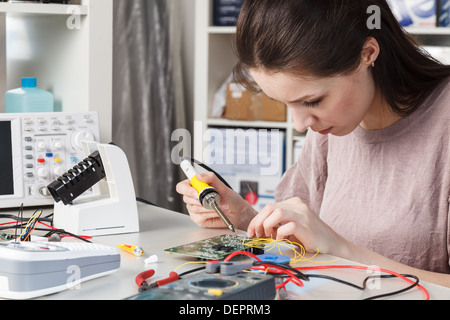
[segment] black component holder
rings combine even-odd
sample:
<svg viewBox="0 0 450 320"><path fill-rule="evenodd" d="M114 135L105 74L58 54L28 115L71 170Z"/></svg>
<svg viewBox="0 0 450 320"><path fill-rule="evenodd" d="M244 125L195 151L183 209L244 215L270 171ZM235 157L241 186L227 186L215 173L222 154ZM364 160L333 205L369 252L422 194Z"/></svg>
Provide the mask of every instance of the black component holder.
<svg viewBox="0 0 450 320"><path fill-rule="evenodd" d="M106 175L99 151L96 151L88 157L48 186L46 187L56 202L58 203L62 201L66 205L73 204L73 201L91 188L100 181L106 177Z"/></svg>

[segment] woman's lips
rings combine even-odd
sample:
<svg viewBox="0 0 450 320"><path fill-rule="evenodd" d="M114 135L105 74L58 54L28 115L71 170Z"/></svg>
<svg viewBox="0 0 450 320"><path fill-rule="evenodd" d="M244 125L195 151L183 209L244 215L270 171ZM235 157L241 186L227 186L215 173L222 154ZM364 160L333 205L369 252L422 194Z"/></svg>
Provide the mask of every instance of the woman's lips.
<svg viewBox="0 0 450 320"><path fill-rule="evenodd" d="M322 131L318 132L323 135L327 135L328 134L332 131L333 127L330 128Z"/></svg>

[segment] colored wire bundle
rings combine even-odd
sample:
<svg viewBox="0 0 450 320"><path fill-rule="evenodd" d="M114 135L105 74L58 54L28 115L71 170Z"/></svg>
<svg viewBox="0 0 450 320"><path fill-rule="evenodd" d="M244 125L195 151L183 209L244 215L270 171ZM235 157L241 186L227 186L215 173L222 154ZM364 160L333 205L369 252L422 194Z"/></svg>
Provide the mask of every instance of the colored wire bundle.
<svg viewBox="0 0 450 320"><path fill-rule="evenodd" d="M268 252L277 249L280 255L284 255L283 253L283 249L288 249L293 253L293 257L291 259L292 263L302 262L325 263L329 263L337 261L338 259L331 261L317 261L313 260L319 255L319 249L311 258L306 258L307 253L303 245L299 243L291 241L287 239L279 240L275 240L271 237L272 238L248 238L243 235L243 246L249 248L265 249Z"/></svg>
<svg viewBox="0 0 450 320"><path fill-rule="evenodd" d="M41 216L43 212L42 210L38 210L36 211L35 211L31 218L28 221L24 229L19 237L19 240L22 241L27 241L30 237L31 234L35 229L38 223L38 221Z"/></svg>
<svg viewBox="0 0 450 320"><path fill-rule="evenodd" d="M52 218L53 214L48 215L43 217L43 210L39 209L34 212L31 218L28 219L23 217L23 205L22 205L17 216L9 214L0 214L0 219L10 219L15 221L2 223L0 225L0 230L15 230L15 235L12 237L17 241L29 241L31 234L35 231L41 231L47 233L42 237L49 237L53 235L53 234L57 234L62 237L68 236L71 237L76 238L85 242L89 242L90 237L80 236L71 233L61 229L58 229L52 226L53 220ZM20 229L20 235L17 234ZM43 227L38 227L39 224Z"/></svg>
<svg viewBox="0 0 450 320"><path fill-rule="evenodd" d="M268 273L276 277L283 279L281 283L276 286L276 290L284 289L289 282L299 287L303 287L304 285L303 281L310 281L311 278L321 278L336 282L352 287L361 291L365 291L367 288L367 282L371 279L378 278L382 279L395 278L401 279L410 285L406 287L395 291L373 296L363 300L373 300L387 297L399 294L410 290L417 287L419 289L424 293L426 301L430 299L430 296L427 290L419 284L419 279L413 275L404 275L385 269L370 267L349 265L335 266L323 266L301 267L295 268L282 264L262 262L258 257L248 252L242 251L238 251L229 255L224 261L229 261L234 257L240 255L245 255L250 257L256 261L251 269L252 271L256 271ZM326 275L316 274L305 274L301 271L322 270L326 269L347 269L371 271L375 271L383 274L372 275L365 278L361 286L351 283L347 281Z"/></svg>

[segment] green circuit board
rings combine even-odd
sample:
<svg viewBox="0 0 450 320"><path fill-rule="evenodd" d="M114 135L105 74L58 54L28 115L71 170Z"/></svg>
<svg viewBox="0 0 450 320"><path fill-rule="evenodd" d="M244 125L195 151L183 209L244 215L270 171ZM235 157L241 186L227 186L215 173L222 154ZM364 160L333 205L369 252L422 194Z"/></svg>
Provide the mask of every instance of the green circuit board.
<svg viewBox="0 0 450 320"><path fill-rule="evenodd" d="M222 260L224 259L233 252L238 251L249 251L258 254L261 252L253 252L257 249L247 247L243 241L247 238L226 234L211 238L171 248L165 250L166 253L173 254L177 254L194 257L200 260L204 260L208 261L213 260Z"/></svg>

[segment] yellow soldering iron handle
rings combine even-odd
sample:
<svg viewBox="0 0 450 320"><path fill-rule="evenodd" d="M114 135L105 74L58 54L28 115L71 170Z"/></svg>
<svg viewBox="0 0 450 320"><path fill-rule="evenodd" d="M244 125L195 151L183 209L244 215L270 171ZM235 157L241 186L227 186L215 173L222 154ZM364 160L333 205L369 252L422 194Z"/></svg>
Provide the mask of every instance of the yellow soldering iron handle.
<svg viewBox="0 0 450 320"><path fill-rule="evenodd" d="M230 221L220 208L219 205L221 201L219 193L212 187L205 183L200 181L196 178L197 173L189 160L183 160L180 165L182 169L188 178L191 184L197 191L199 195L199 200L202 206L207 209L214 209L219 216L227 227L235 234L235 229Z"/></svg>
<svg viewBox="0 0 450 320"><path fill-rule="evenodd" d="M199 194L204 190L210 188L212 188L206 183L199 181L195 175L190 181L191 185L196 189Z"/></svg>
<svg viewBox="0 0 450 320"><path fill-rule="evenodd" d="M183 160L180 165L184 173L185 173L191 184L197 191L200 195L205 189L212 188L208 184L200 181L196 178L197 173L195 169L192 165L188 160Z"/></svg>

